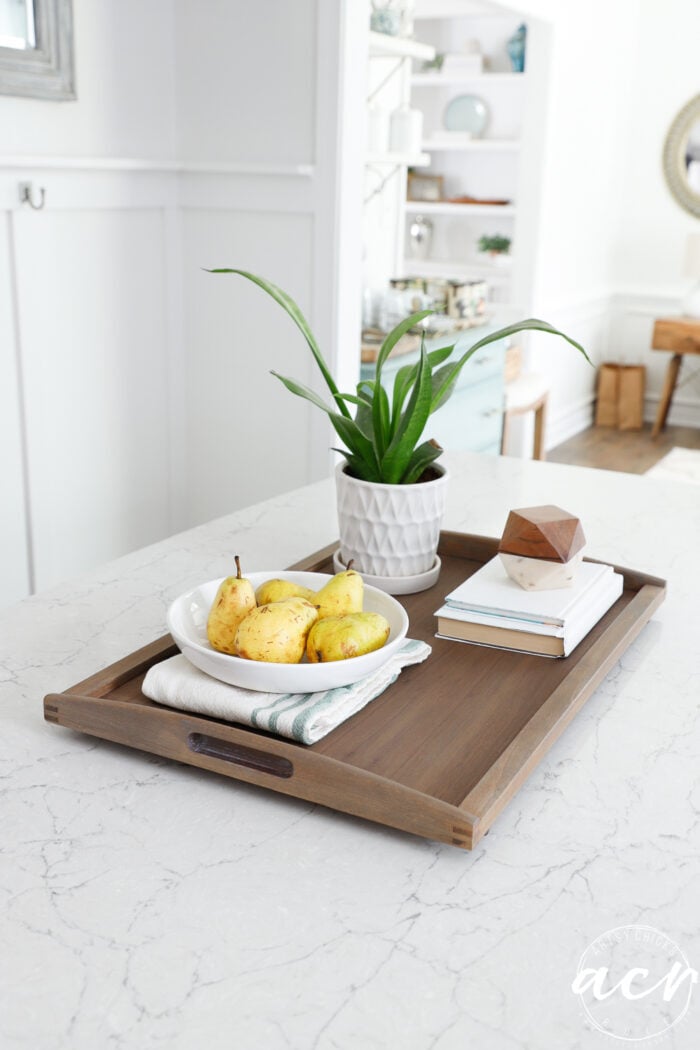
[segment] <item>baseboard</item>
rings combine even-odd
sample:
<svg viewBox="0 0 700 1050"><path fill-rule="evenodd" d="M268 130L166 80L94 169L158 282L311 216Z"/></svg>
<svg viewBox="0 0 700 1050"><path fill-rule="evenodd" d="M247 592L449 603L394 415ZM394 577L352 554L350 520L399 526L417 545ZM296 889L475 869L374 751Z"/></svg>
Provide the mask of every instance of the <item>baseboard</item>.
<svg viewBox="0 0 700 1050"><path fill-rule="evenodd" d="M547 425L546 448L550 450L591 427L594 423L595 405L595 396L585 397L549 417ZM667 421L668 425L700 428L700 399L685 397L674 398ZM651 424L655 421L660 397L654 396L647 396L644 403L644 421Z"/></svg>
<svg viewBox="0 0 700 1050"><path fill-rule="evenodd" d="M674 396L667 420L668 425L700 428L700 399ZM644 412L644 420L651 423L655 422L660 398L656 396L645 397Z"/></svg>
<svg viewBox="0 0 700 1050"><path fill-rule="evenodd" d="M547 450L555 448L563 442L589 428L593 425L595 399L593 395L588 395L569 405L557 412L550 414L547 422L546 441Z"/></svg>

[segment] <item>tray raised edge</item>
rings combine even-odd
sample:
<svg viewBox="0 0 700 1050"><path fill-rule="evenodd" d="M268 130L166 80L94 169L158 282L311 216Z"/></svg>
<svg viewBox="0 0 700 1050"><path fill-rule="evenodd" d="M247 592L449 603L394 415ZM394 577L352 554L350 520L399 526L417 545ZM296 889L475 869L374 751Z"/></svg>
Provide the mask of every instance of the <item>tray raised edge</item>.
<svg viewBox="0 0 700 1050"><path fill-rule="evenodd" d="M224 722L146 703L141 704L109 697L110 692L140 676L153 664L179 651L168 634L61 693L49 693L44 700L44 718L51 723L166 757L469 850L474 847L650 618L665 596L665 580L614 566L624 576L625 587L637 591L630 602L525 725L458 806L449 803L290 741ZM498 539L451 532L441 532L439 552L483 561L496 554ZM337 541L294 564L291 568L310 572L322 566L337 548Z"/></svg>

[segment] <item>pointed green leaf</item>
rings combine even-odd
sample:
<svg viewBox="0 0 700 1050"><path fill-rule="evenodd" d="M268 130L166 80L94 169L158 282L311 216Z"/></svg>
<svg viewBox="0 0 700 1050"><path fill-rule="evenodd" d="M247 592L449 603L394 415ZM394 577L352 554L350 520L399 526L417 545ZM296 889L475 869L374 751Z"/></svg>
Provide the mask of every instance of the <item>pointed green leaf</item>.
<svg viewBox="0 0 700 1050"><path fill-rule="evenodd" d="M392 400L390 434L393 437L406 396L414 381L417 374L419 361L412 364L405 365L397 371L394 382ZM428 353L427 357L431 370L439 365L453 353L455 344L446 347L442 347Z"/></svg>
<svg viewBox="0 0 700 1050"><path fill-rule="evenodd" d="M345 458L346 462L349 467L351 472L354 476L363 480L376 480L364 477L365 468L362 460L352 454L345 449L333 447L331 450L339 453Z"/></svg>
<svg viewBox="0 0 700 1050"><path fill-rule="evenodd" d="M207 272L218 274L236 274L244 277L257 285L274 299L287 313L302 333L314 357L326 383L336 402L341 412L349 417L349 411L343 402L329 369L307 321L297 304L288 294L270 281L246 271L238 269L226 268L207 269Z"/></svg>
<svg viewBox="0 0 700 1050"><path fill-rule="evenodd" d="M422 348L417 377L406 407L401 416L396 430L386 453L381 462L381 471L386 483L393 484L398 483L404 472L417 442L424 428L429 415L432 397L430 371L427 360L427 353Z"/></svg>
<svg viewBox="0 0 700 1050"><path fill-rule="evenodd" d="M390 415L388 395L384 386L379 382L375 383L372 405L372 420L378 460L381 460L390 439L389 435Z"/></svg>
<svg viewBox="0 0 700 1050"><path fill-rule="evenodd" d="M573 339L546 322L536 319L527 319L491 333L480 340L467 350L457 362L446 373L439 388L433 393L433 401L437 404L442 404L449 394L449 387L453 388L457 377L468 360L481 348L494 342L522 331L539 331L559 336L564 339L577 349L591 365L592 363L583 347Z"/></svg>
<svg viewBox="0 0 700 1050"><path fill-rule="evenodd" d="M362 432L356 422L336 413L331 413L330 418L336 431L349 451L363 463L364 480L379 480L380 470L373 441Z"/></svg>
<svg viewBox="0 0 700 1050"><path fill-rule="evenodd" d="M369 386L371 391L373 384L369 384L365 381L357 384L358 407L355 416L355 422L360 429L370 440L374 442L374 432L372 410L372 399L370 395L363 387Z"/></svg>
<svg viewBox="0 0 700 1050"><path fill-rule="evenodd" d="M453 370L454 366L451 364L445 364L431 375L431 390L432 394L431 407L431 414L439 408L447 401L454 391L458 379L458 375L453 375ZM451 375L453 376L448 387L443 386L444 379Z"/></svg>
<svg viewBox="0 0 700 1050"><path fill-rule="evenodd" d="M404 401L411 384L411 378L417 371L418 364L403 365L397 372L394 381L392 400L392 424L398 421Z"/></svg>
<svg viewBox="0 0 700 1050"><path fill-rule="evenodd" d="M379 381L383 365L391 352L402 336L426 317L435 312L431 310L425 310L412 314L397 325L386 337L380 349L377 359L375 369L376 380Z"/></svg>
<svg viewBox="0 0 700 1050"><path fill-rule="evenodd" d="M416 483L427 467L439 457L444 451L442 447L433 439L422 444L415 449L411 457L404 473L401 479L401 484L411 484Z"/></svg>
<svg viewBox="0 0 700 1050"><path fill-rule="evenodd" d="M312 390L304 385L290 378L281 375L273 370L270 373L280 380L289 391L307 400L325 412L330 416L334 410L322 400L323 399Z"/></svg>

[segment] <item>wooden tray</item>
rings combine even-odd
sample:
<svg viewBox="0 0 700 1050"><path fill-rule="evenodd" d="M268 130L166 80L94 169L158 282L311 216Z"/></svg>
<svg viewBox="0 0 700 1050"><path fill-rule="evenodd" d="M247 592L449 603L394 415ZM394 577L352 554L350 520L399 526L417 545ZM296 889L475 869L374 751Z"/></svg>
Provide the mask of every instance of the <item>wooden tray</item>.
<svg viewBox="0 0 700 1050"><path fill-rule="evenodd" d="M402 597L410 619L410 636L430 641L434 650L427 662L407 669L384 694L321 741L309 747L257 730L160 706L143 697L140 685L149 666L178 652L169 635L132 654L63 693L48 695L43 702L46 721L153 753L467 849L473 848L664 599L666 582L624 569L624 594L568 659L554 660L435 639L433 614L447 593L497 552L496 539L444 532L439 549L443 567L438 584L424 593ZM333 545L296 564L295 569L332 573Z"/></svg>

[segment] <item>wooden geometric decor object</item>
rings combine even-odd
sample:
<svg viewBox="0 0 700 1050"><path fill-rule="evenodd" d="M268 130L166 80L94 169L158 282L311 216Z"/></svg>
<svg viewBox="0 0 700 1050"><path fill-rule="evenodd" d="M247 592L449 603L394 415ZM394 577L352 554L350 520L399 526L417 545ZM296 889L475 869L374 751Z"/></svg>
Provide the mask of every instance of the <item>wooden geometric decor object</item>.
<svg viewBox="0 0 700 1050"><path fill-rule="evenodd" d="M553 504L512 510L509 514L504 532L499 545L499 554L509 576L523 588L529 590L556 589L573 585L577 569L582 559L585 539L580 519Z"/></svg>

